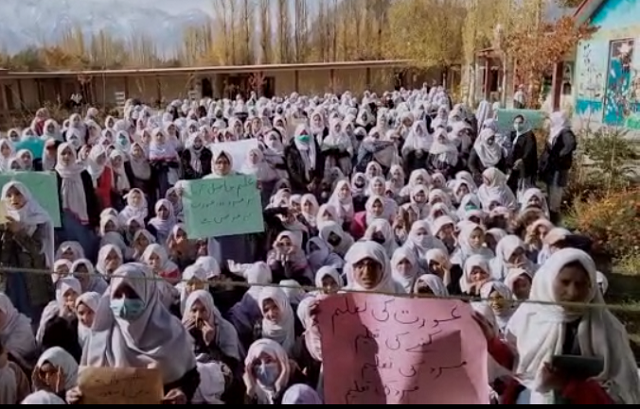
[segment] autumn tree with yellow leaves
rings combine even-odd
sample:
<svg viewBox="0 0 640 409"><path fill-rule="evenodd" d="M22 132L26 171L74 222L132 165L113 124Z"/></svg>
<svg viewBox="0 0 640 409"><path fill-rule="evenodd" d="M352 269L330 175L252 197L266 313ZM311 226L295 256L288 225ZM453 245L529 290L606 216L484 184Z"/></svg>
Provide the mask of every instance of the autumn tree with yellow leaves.
<svg viewBox="0 0 640 409"><path fill-rule="evenodd" d="M127 40L117 40L103 31L87 37L78 27L72 27L59 43L31 48L13 56L0 55L0 63L7 68L29 70L131 68L177 66L231 65L318 62L391 59L408 59L421 68L436 68L445 72L452 66L472 64L477 50L491 45L492 32L499 23L508 35L523 30L532 19L523 10L544 1L572 1L568 0L524 0L517 2L510 0L211 0L212 12L209 20L201 26L185 28L182 45L173 57L160 57L152 40L138 33Z"/></svg>
<svg viewBox="0 0 640 409"><path fill-rule="evenodd" d="M536 27L531 27L527 29L515 30L505 37L504 46L507 53L515 58L516 75L518 83L528 85L531 93L528 102L531 108L537 108L542 82L546 74L550 74L555 65L563 60L568 53L575 48L580 41L589 39L598 28L587 24L576 26L575 21L570 17L564 17L552 24L541 24Z"/></svg>

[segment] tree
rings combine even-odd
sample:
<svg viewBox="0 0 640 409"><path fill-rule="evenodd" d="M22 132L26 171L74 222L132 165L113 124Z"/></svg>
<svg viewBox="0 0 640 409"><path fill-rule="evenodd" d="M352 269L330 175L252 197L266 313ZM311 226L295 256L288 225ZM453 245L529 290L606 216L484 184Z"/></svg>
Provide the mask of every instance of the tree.
<svg viewBox="0 0 640 409"><path fill-rule="evenodd" d="M277 22L278 28L277 44L278 48L278 62L282 64L289 62L291 55L291 22L289 14L289 2L286 0L277 0L277 14L278 18Z"/></svg>
<svg viewBox="0 0 640 409"><path fill-rule="evenodd" d="M462 31L466 14L466 8L464 0L406 0L394 4L389 11L388 20L389 32L395 34L388 37L389 43L386 47L392 58L404 58L413 60L418 65L428 67L438 67L446 70L449 66L462 63Z"/></svg>
<svg viewBox="0 0 640 409"><path fill-rule="evenodd" d="M539 96L543 79L546 74L550 73L554 66L563 60L567 53L574 49L581 40L589 39L598 28L587 24L576 27L574 20L570 17L564 17L553 24L542 24L526 29L516 30L505 36L504 49L507 54L515 59L516 67L516 77L519 83L529 85L531 94L527 101L534 109L539 102Z"/></svg>
<svg viewBox="0 0 640 409"><path fill-rule="evenodd" d="M270 0L260 0L260 6L259 10L260 16L259 20L260 32L260 38L259 42L260 48L260 62L263 64L268 64L272 62L273 55L272 38L273 34L272 32L271 15Z"/></svg>
<svg viewBox="0 0 640 409"><path fill-rule="evenodd" d="M294 5L294 37L295 57L295 61L299 63L303 62L306 60L309 50L308 40L309 30L308 25L309 21L308 14L309 14L306 0L295 0Z"/></svg>

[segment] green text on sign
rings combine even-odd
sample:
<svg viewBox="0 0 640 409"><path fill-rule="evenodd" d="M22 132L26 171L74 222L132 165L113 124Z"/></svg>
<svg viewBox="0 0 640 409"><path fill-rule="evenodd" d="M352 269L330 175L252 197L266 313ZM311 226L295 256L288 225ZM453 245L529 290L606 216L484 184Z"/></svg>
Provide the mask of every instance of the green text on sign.
<svg viewBox="0 0 640 409"><path fill-rule="evenodd" d="M264 226L260 193L256 185L256 177L247 175L238 175L215 179L205 179L190 181L185 184L182 198L185 224L189 238L200 239L251 233L264 232Z"/></svg>
<svg viewBox="0 0 640 409"><path fill-rule="evenodd" d="M41 172L21 171L19 172L6 172L0 173L0 189L9 182L16 181L23 183L29 190L32 196L49 215L51 217L54 227L61 227L61 222L60 205L55 172Z"/></svg>

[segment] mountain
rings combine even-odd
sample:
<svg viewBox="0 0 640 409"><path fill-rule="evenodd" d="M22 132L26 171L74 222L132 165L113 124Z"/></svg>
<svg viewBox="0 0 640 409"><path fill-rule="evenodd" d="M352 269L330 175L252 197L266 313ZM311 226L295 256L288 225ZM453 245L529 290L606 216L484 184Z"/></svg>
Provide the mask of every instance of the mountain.
<svg viewBox="0 0 640 409"><path fill-rule="evenodd" d="M27 47L56 43L70 29L81 27L86 36L101 30L118 39L127 40L135 36L143 35L153 40L161 54L174 52L181 43L184 30L188 27L201 25L210 19L213 8L211 3L204 0L137 0L132 2L124 0L1 0L0 5L0 14L3 18L3 22L0 26L0 45L6 52L15 53Z"/></svg>

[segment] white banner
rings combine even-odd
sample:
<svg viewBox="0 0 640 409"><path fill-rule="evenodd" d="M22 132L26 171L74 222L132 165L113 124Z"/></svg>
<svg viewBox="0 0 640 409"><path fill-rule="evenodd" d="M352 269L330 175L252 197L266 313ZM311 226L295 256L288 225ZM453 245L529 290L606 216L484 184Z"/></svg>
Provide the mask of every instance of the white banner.
<svg viewBox="0 0 640 409"><path fill-rule="evenodd" d="M246 139L244 140L209 144L209 148L215 156L222 150L228 153L232 157L233 169L234 170L239 172L246 160L247 154L251 149L259 149L259 141L256 139Z"/></svg>

